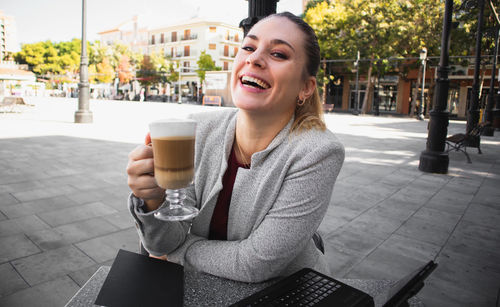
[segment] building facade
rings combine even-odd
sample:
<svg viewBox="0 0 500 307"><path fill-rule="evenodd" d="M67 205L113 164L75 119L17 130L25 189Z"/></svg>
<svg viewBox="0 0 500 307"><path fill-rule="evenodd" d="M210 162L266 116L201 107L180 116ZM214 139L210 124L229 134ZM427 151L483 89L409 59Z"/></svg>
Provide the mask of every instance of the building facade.
<svg viewBox="0 0 500 307"><path fill-rule="evenodd" d="M0 62L12 60L11 55L18 51L17 36L17 30L15 21L15 17L5 15L0 9Z"/></svg>
<svg viewBox="0 0 500 307"><path fill-rule="evenodd" d="M139 52L145 54L147 53L148 45L148 28L143 25L143 21L140 16L134 16L133 18L126 21L114 28L99 32L100 38L101 43L108 46L118 43L126 45L130 47L133 52Z"/></svg>
<svg viewBox="0 0 500 307"><path fill-rule="evenodd" d="M195 71L200 54L204 51L211 56L216 66L220 67L224 71L228 71L232 69L233 62L244 34L240 28L220 22L203 20L198 18L195 18L188 21L169 26L149 30L149 35L148 54L157 53L170 57L172 61L178 62L183 69L181 71L181 83L185 84L189 83L199 88L199 79Z"/></svg>

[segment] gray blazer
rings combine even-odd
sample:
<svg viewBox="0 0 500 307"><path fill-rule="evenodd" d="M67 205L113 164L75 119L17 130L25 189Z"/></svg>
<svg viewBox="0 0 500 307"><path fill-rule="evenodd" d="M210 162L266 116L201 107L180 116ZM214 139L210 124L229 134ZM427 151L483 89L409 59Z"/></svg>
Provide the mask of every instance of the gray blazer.
<svg viewBox="0 0 500 307"><path fill-rule="evenodd" d="M197 114L192 117L198 120L195 151L195 183L188 189L186 202L200 209L199 215L190 222L167 222L154 219L153 212L143 213L141 207L144 203L132 194L129 199L129 209L135 220L141 242L147 251L156 256L167 254L169 260L193 269L229 279L248 282L259 282L275 277L288 275L304 267L310 267L328 274L328 267L323 255L315 246L312 237L319 226L327 210L335 181L344 160L344 147L330 131L311 130L298 133L290 133L293 118L264 151L253 154L250 169L239 168L235 181L229 211L227 241L208 240L210 222L218 195L222 188L222 178L228 165L227 161L234 141L237 109L231 109L219 112Z"/></svg>

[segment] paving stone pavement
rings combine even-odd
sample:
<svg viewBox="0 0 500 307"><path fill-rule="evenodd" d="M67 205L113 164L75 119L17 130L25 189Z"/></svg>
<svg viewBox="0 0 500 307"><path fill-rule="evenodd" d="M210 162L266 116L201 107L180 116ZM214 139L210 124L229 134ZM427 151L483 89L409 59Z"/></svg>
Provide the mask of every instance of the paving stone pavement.
<svg viewBox="0 0 500 307"><path fill-rule="evenodd" d="M500 286L500 131L493 137L483 137L481 144L483 154L479 155L475 149L468 149L473 162L469 164L462 153L450 152L449 174L444 175L423 173L417 170L420 152L425 149L427 123L406 118L359 116L343 114L326 114L328 128L335 132L346 147L346 160L335 186L330 207L320 228L333 276L338 278L399 279L430 259L434 259L440 264L418 295L427 306L494 306ZM128 193L125 170L128 152L141 142L148 121L160 117L182 116L187 113L213 111L218 109L197 106L155 103L132 103L91 101L95 124L81 125L71 123L76 106L76 100L33 99L34 107L18 113L0 113L0 306L63 306L101 265L110 265L119 248L138 252L138 238L125 204ZM464 122L450 122L449 134L464 132Z"/></svg>

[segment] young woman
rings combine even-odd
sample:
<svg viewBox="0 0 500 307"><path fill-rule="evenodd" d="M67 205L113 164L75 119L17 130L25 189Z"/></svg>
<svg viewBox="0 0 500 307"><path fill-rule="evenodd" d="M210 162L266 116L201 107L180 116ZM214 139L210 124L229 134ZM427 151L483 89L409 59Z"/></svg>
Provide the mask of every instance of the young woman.
<svg viewBox="0 0 500 307"><path fill-rule="evenodd" d="M281 13L267 17L256 24L245 38L234 62L231 80L232 97L237 108L214 113L194 115L197 125L194 184L189 189L186 201L200 209L199 215L190 222L167 222L155 219L153 213L163 201L164 191L157 186L153 176L153 153L149 146L140 146L130 153L127 171L132 192L129 201L129 208L136 222L140 239L144 247L152 256L166 258L192 269L230 279L248 282L260 282L274 277L290 275L304 266L328 273L328 267L323 254L316 246L313 237L327 210L335 181L344 159L344 149L335 136L326 129L322 117L322 109L316 87L316 79L320 58L318 42L313 30L302 20L290 13Z"/></svg>

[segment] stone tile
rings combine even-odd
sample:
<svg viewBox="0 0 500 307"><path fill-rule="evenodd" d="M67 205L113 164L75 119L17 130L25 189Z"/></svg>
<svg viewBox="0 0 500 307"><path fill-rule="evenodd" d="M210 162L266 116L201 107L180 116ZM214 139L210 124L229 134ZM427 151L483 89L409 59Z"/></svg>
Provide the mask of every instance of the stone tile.
<svg viewBox="0 0 500 307"><path fill-rule="evenodd" d="M91 190L85 191L81 191L67 195L67 197L76 202L80 204L85 204L98 201L111 197L110 192L109 192L105 189L95 189Z"/></svg>
<svg viewBox="0 0 500 307"><path fill-rule="evenodd" d="M106 261L106 262L94 265L68 274L71 278L74 281L81 287L87 282L98 269L102 266L111 266L113 263L114 259L112 260Z"/></svg>
<svg viewBox="0 0 500 307"><path fill-rule="evenodd" d="M464 209L466 208L471 201L474 195L454 191L444 190L440 190L426 205L426 207L434 208L443 211L456 214L463 214Z"/></svg>
<svg viewBox="0 0 500 307"><path fill-rule="evenodd" d="M10 263L0 264L0 297L8 295L15 292L29 287L29 286L14 269Z"/></svg>
<svg viewBox="0 0 500 307"><path fill-rule="evenodd" d="M0 237L8 236L16 234L24 233L26 234L40 230L49 228L51 227L34 215L27 216L13 219L8 219L0 222Z"/></svg>
<svg viewBox="0 0 500 307"><path fill-rule="evenodd" d="M421 207L412 217L420 218L428 221L437 225L446 225L450 227L454 227L457 224L461 217L461 215L439 210L433 209L435 208Z"/></svg>
<svg viewBox="0 0 500 307"><path fill-rule="evenodd" d="M61 225L75 222L96 217L117 213L117 211L99 202L76 206L75 207L52 211L39 214L40 218L45 221L50 225L54 227Z"/></svg>
<svg viewBox="0 0 500 307"><path fill-rule="evenodd" d="M95 262L79 250L73 246L67 246L57 249L48 251L20 259L12 261L13 266L30 285L34 285L57 278L69 273L94 265Z"/></svg>
<svg viewBox="0 0 500 307"><path fill-rule="evenodd" d="M135 227L127 229L108 235L96 238L76 244L76 246L97 263L102 263L109 260L114 259L120 248L134 252L139 252L139 238Z"/></svg>
<svg viewBox="0 0 500 307"><path fill-rule="evenodd" d="M378 206L374 207L367 211L368 214L375 215L401 221L405 221L411 217L419 207L419 205L410 204L406 203L401 203L392 199L388 199L379 204Z"/></svg>
<svg viewBox="0 0 500 307"><path fill-rule="evenodd" d="M356 264L362 261L365 256L361 254L352 253L352 252L341 251L331 245L327 244L325 246L325 253L330 271L332 277L337 278L343 278L348 272L354 268Z"/></svg>
<svg viewBox="0 0 500 307"><path fill-rule="evenodd" d="M446 241L452 232L453 228L445 225L437 225L424 219L412 217L401 226L395 233L401 235L411 238L430 243L438 245L443 245Z"/></svg>
<svg viewBox="0 0 500 307"><path fill-rule="evenodd" d="M74 295L79 289L78 285L67 276L63 276L63 277L46 282L17 292L8 296L0 298L0 306L19 307L31 306L44 307L64 306Z"/></svg>
<svg viewBox="0 0 500 307"><path fill-rule="evenodd" d="M348 224L345 228L354 229L359 232L368 233L372 236L377 237L381 239L386 239L402 225L403 221L401 220L375 214L370 210L356 218Z"/></svg>
<svg viewBox="0 0 500 307"><path fill-rule="evenodd" d="M357 265L345 276L346 278L361 279L374 279L399 280L406 276L421 266L425 264L425 260L418 260L402 255L395 254L393 251L382 250L377 248L374 252L367 256L362 262Z"/></svg>
<svg viewBox="0 0 500 307"><path fill-rule="evenodd" d="M468 208L463 217L464 221L468 221L485 226L496 228L500 228L500 208L498 209L492 208L489 206L478 204L472 203Z"/></svg>
<svg viewBox="0 0 500 307"><path fill-rule="evenodd" d="M57 196L69 194L73 193L77 191L74 187L67 185L62 185L55 187L49 187L31 190L29 191L19 192L13 193L13 196L17 198L20 202L26 202L45 198L49 198Z"/></svg>
<svg viewBox="0 0 500 307"><path fill-rule="evenodd" d="M93 238L102 235L108 234L116 231L119 229L100 217L86 220L60 226L50 229L40 231L33 233L29 236L31 240L44 250L54 249Z"/></svg>
<svg viewBox="0 0 500 307"><path fill-rule="evenodd" d="M383 240L373 235L369 232L364 232L357 229L346 227L339 232L324 238L323 237L325 245L329 245L338 251L350 254L356 254L367 255L383 242Z"/></svg>
<svg viewBox="0 0 500 307"><path fill-rule="evenodd" d="M27 191L35 189L42 188L43 186L39 181L35 180L27 180L29 181L25 181L16 183L1 185L0 186L0 194L6 193L10 193Z"/></svg>
<svg viewBox="0 0 500 307"><path fill-rule="evenodd" d="M36 245L23 234L18 234L10 236L0 237L0 263L6 262L14 259L31 255L38 253L41 251Z"/></svg>
<svg viewBox="0 0 500 307"><path fill-rule="evenodd" d="M377 250L382 250L398 255L402 255L406 257L421 261L430 260L434 259L440 250L441 246L425 242L410 238L395 234L393 234L385 241L377 247Z"/></svg>
<svg viewBox="0 0 500 307"><path fill-rule="evenodd" d="M7 217L4 213L3 214L1 210L0 212L0 221L3 221L7 219Z"/></svg>
<svg viewBox="0 0 500 307"><path fill-rule="evenodd" d="M449 283L453 283L458 287L462 289L467 289L473 291L479 295L484 296L496 295L500 284L500 273L493 272L487 268L481 265L451 261L444 257L438 257L436 261L438 265L437 269L432 273L433 277L443 280Z"/></svg>
<svg viewBox="0 0 500 307"><path fill-rule="evenodd" d="M119 197L112 195L107 197L100 200L100 202L118 211L123 212L128 212L128 194L126 194Z"/></svg>
<svg viewBox="0 0 500 307"><path fill-rule="evenodd" d="M109 223L120 229L124 229L132 227L135 227L135 223L133 218L128 210L124 211L114 214L104 216L101 218L105 220Z"/></svg>
<svg viewBox="0 0 500 307"><path fill-rule="evenodd" d="M495 299L490 296L486 297L468 288L463 288L459 287L453 282L449 282L435 277L434 273L425 281L425 285L423 288L418 294L418 296L426 306L452 307L463 306L472 306L483 307L494 306Z"/></svg>
<svg viewBox="0 0 500 307"><path fill-rule="evenodd" d="M18 201L14 196L9 193L3 193L1 194L0 195L0 209L4 208L4 207L13 205L19 203L19 199Z"/></svg>
<svg viewBox="0 0 500 307"><path fill-rule="evenodd" d="M78 205L79 204L65 196L56 196L56 197L37 200L28 202L20 203L13 205L4 207L2 210L9 218L14 218L50 211L62 209Z"/></svg>

